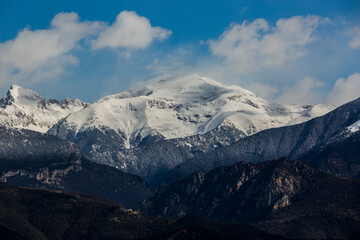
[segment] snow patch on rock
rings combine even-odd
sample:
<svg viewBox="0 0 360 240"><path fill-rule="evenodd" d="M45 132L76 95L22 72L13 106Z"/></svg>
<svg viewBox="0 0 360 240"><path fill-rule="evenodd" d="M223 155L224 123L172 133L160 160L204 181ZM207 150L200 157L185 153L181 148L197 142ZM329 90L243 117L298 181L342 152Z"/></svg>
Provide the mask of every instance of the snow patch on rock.
<svg viewBox="0 0 360 240"><path fill-rule="evenodd" d="M352 133L356 132L360 130L360 120L356 122L348 127L347 126L347 130L351 132Z"/></svg>

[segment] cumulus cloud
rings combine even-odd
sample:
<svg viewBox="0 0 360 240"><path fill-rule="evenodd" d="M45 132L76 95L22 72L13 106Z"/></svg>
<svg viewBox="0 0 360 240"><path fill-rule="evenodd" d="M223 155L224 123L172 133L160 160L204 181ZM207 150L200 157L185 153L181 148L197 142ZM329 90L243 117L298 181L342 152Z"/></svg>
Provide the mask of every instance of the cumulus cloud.
<svg viewBox="0 0 360 240"><path fill-rule="evenodd" d="M233 24L216 40L209 40L208 42L213 55L225 58L227 64L237 71L243 73L265 67L279 66L290 60L294 60L306 54L306 46L310 43L316 40L315 31L320 25L328 21L328 19L312 15L306 17L296 16L285 19L279 19L272 28L265 19L257 19L250 23L245 21L241 24Z"/></svg>
<svg viewBox="0 0 360 240"><path fill-rule="evenodd" d="M98 32L102 24L98 22L89 22L85 21L81 22L78 15L73 12L71 13L59 13L53 18L49 29L33 30L26 28L19 32L15 39L0 43L0 84L8 84L14 81L19 81L25 79L35 82L40 81L45 78L54 78L63 72L63 67L68 64L72 65L78 62L76 58L68 53L76 47L78 42L85 37Z"/></svg>
<svg viewBox="0 0 360 240"><path fill-rule="evenodd" d="M12 83L22 83L26 81L32 83L56 78L65 71L65 67L78 64L79 61L74 50L89 46L94 50L107 47L112 48L123 48L120 54L125 58L129 58L129 54L128 49L143 49L149 46L155 40L161 41L169 37L172 31L158 27L152 27L148 18L138 16L135 12L122 11L117 17L116 22L109 26L106 22L92 21L81 21L77 13L73 12L69 13L60 13L54 16L52 20L49 28L45 29L32 30L28 28L21 30L14 39L0 43L0 87L8 85Z"/></svg>
<svg viewBox="0 0 360 240"><path fill-rule="evenodd" d="M122 11L117 17L115 22L100 34L99 38L92 42L92 49L111 48L122 48L139 49L143 49L147 47L155 40L161 41L167 39L171 35L171 31L160 27L152 27L148 19L140 16L134 12L128 11Z"/></svg>
<svg viewBox="0 0 360 240"><path fill-rule="evenodd" d="M345 78L341 78L336 81L332 90L327 96L327 100L333 104L339 106L355 99L360 97L360 73L355 73L351 75L346 79Z"/></svg>
<svg viewBox="0 0 360 240"><path fill-rule="evenodd" d="M351 41L349 42L349 46L352 48L356 49L360 49L360 27L355 27L350 30L349 31L349 35L353 36L352 37Z"/></svg>
<svg viewBox="0 0 360 240"><path fill-rule="evenodd" d="M276 99L277 102L285 104L312 104L317 103L321 101L321 96L316 92L316 88L320 87L324 85L324 82L316 80L315 78L310 77L306 77L296 82L293 86L283 89L283 93Z"/></svg>

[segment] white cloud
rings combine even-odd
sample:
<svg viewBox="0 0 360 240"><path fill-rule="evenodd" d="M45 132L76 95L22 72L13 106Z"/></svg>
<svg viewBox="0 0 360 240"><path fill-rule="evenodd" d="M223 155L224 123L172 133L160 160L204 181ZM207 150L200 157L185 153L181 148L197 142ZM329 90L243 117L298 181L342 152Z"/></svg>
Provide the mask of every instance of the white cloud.
<svg viewBox="0 0 360 240"><path fill-rule="evenodd" d="M274 87L267 84L266 84L259 82L255 82L257 83L252 83L251 85L247 86L247 88L255 93L259 96L263 98L269 100L267 99L272 99L278 90L278 89Z"/></svg>
<svg viewBox="0 0 360 240"><path fill-rule="evenodd" d="M189 44L185 46L184 45L175 47L170 51L156 58L149 64L145 66L145 69L149 71L154 76L159 76L163 77L176 76L191 74L199 70L198 66L194 66L197 64L189 64L189 60L196 58L196 50L194 49L194 45Z"/></svg>
<svg viewBox="0 0 360 240"><path fill-rule="evenodd" d="M96 49L107 47L121 47L126 49L118 53L126 59L130 57L130 53L127 49L143 49L149 46L152 41L157 40L161 41L167 38L171 33L171 31L158 27L152 27L148 19L139 16L134 12L123 11L118 15L115 23L109 27L104 22L92 21L81 21L77 13L73 12L69 13L60 13L54 16L52 20L49 28L45 29L32 30L28 28L21 30L14 39L0 43L0 87L7 86L12 83L24 84L24 82L33 83L56 78L63 73L66 66L75 65L79 62L73 50L88 46L87 43L91 43L91 48Z"/></svg>
<svg viewBox="0 0 360 240"><path fill-rule="evenodd" d="M332 90L327 96L327 100L333 104L339 106L343 104L353 100L360 97L360 73L355 73L351 75L346 79L345 78L341 78L336 81Z"/></svg>
<svg viewBox="0 0 360 240"><path fill-rule="evenodd" d="M122 11L117 17L115 22L109 27L100 34L99 38L92 42L92 49L99 49L108 47L111 48L124 48L139 49L143 49L147 47L155 40L163 41L171 35L171 31L160 27L152 27L149 20L147 18L139 16L135 12L127 11Z"/></svg>
<svg viewBox="0 0 360 240"><path fill-rule="evenodd" d="M321 95L317 93L315 89L324 85L324 82L319 81L311 77L306 77L296 82L293 86L286 88L283 89L283 93L276 99L277 102L285 104L312 104L317 103L321 101Z"/></svg>
<svg viewBox="0 0 360 240"><path fill-rule="evenodd" d="M351 41L349 42L349 46L352 48L356 49L360 49L360 27L355 27L350 30L349 31L349 35L353 36L352 37Z"/></svg>
<svg viewBox="0 0 360 240"><path fill-rule="evenodd" d="M265 67L279 66L290 60L294 60L306 54L306 46L310 43L316 40L314 32L321 24L327 22L328 19L312 15L306 17L296 16L286 19L279 19L274 27L269 26L268 22L264 19L257 19L249 23L245 21L241 24L233 24L216 40L209 40L209 45L213 55L224 57L227 65L238 72L243 73Z"/></svg>
<svg viewBox="0 0 360 240"><path fill-rule="evenodd" d="M95 33L101 28L100 22L81 22L78 15L73 12L71 13L60 13L53 17L50 29L33 30L26 28L19 32L15 39L0 43L0 85L9 84L10 82L26 80L33 81L40 81L44 79L54 78L63 72L63 66L70 64L77 64L77 59L68 53L76 47L78 42L85 37Z"/></svg>

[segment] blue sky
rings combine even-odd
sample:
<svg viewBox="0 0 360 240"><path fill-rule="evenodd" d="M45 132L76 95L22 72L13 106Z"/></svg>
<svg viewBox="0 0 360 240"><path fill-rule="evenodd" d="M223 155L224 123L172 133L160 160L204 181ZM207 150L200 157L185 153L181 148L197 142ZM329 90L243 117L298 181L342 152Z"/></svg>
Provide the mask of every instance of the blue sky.
<svg viewBox="0 0 360 240"><path fill-rule="evenodd" d="M360 95L360 62L360 2L355 0L329 1L297 1L293 0L279 1L264 0L250 1L174 1L104 1L15 1L0 0L0 94L4 95L11 84L17 84L33 89L47 98L75 97L92 103L105 95L119 92L151 79L169 76L196 73L210 77L226 84L236 84L249 89L267 99L288 104L299 103L316 103L326 101L339 105Z"/></svg>

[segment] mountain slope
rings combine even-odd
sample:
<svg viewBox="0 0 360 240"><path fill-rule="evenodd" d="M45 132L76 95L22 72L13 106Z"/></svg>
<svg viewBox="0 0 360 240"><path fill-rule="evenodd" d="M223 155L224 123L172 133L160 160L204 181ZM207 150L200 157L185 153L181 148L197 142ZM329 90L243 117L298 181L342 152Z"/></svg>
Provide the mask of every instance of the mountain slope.
<svg viewBox="0 0 360 240"><path fill-rule="evenodd" d="M154 189L138 176L127 174L111 167L97 164L83 158L80 154L75 144L67 142L57 137L28 130L23 130L11 129L0 127L0 181L9 183L20 186L37 187L73 191L96 195L112 199L122 203L127 207L133 206L144 199L152 195Z"/></svg>
<svg viewBox="0 0 360 240"><path fill-rule="evenodd" d="M348 127L351 126L360 119L360 98L336 109L325 115L300 124L265 130L254 135L240 140L233 144L219 148L215 150L191 159L179 165L168 173L163 182L169 182L187 176L196 171L207 171L213 168L224 165L231 165L239 161L258 162L279 158L283 156L287 156L293 158L299 158L315 147L331 142L344 132L349 132Z"/></svg>
<svg viewBox="0 0 360 240"><path fill-rule="evenodd" d="M345 239L357 231L360 223L360 181L331 176L315 170L300 162L283 158L282 159L256 164L241 162L233 166L220 167L208 172L197 172L182 180L170 184L159 190L154 196L143 203L141 209L154 216L179 217L186 215L195 215L222 221L233 222L237 221L254 223L267 231L293 238L304 239L315 239L324 238Z"/></svg>
<svg viewBox="0 0 360 240"><path fill-rule="evenodd" d="M316 147L301 157L300 160L304 162L317 169L321 170L330 174L347 177L354 178L360 178L360 132L350 132L345 138L344 136L336 141L329 143Z"/></svg>
<svg viewBox="0 0 360 240"><path fill-rule="evenodd" d="M143 237L150 233L162 230L171 221L164 219L156 219L124 209L124 207L117 203L112 201L100 198L73 193L12 187L5 184L0 184L0 225L4 228L16 233L26 239L82 239L114 237L124 239Z"/></svg>
<svg viewBox="0 0 360 240"><path fill-rule="evenodd" d="M28 129L45 133L56 123L62 118L66 117L68 114L73 113L90 105L77 99L64 98L61 102L54 99L46 100L38 94L30 89L26 89L13 84L7 93L0 101L0 126Z"/></svg>
<svg viewBox="0 0 360 240"><path fill-rule="evenodd" d="M248 224L225 224L198 218L186 218L176 221L172 219L154 218L132 210L126 210L120 204L101 198L73 193L14 187L0 183L0 235L9 239L136 239L154 236L154 239L189 239L189 237L201 239L235 239L280 239L284 238L268 234Z"/></svg>
<svg viewBox="0 0 360 240"><path fill-rule="evenodd" d="M304 106L288 106L269 102L257 96L253 93L237 86L225 86L211 79L194 75L167 79L152 83L144 87L105 97L92 105L63 119L47 132L76 143L86 157L96 162L120 168L127 172L139 175L149 180L200 152L207 151L224 145L228 145L237 140L265 129L301 122L326 113L334 108L330 105ZM167 148L162 151L155 149L165 144ZM143 156L153 155L152 159L144 159ZM150 146L157 142L161 142L154 147ZM180 154L176 150L180 146Z"/></svg>

